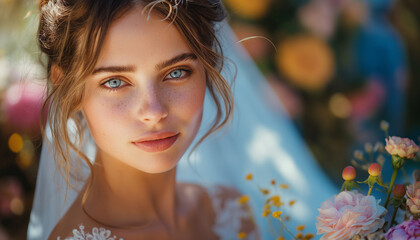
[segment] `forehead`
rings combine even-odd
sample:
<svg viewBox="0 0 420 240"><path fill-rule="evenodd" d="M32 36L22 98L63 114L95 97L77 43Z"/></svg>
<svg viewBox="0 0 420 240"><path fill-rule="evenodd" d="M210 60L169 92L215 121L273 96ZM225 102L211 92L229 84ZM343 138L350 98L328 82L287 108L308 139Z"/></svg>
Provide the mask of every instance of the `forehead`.
<svg viewBox="0 0 420 240"><path fill-rule="evenodd" d="M190 52L190 49L182 36L178 31L174 25L166 21L162 21L163 17L151 13L149 20L146 13L142 14L142 7L135 7L113 22L111 24L106 34L102 48L98 59L97 66L117 65L138 65L144 69L157 63L185 52Z"/></svg>

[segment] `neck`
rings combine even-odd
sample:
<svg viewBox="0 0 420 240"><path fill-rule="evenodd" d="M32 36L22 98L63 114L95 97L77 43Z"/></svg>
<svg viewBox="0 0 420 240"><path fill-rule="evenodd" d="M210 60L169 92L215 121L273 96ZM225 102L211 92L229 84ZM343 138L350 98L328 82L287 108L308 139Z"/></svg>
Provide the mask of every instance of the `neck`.
<svg viewBox="0 0 420 240"><path fill-rule="evenodd" d="M107 158L98 153L93 170L94 174L91 188L85 203L85 210L96 220L108 225L125 228L129 228L147 225L151 223L161 223L171 231L176 229L176 199L175 182L176 168L164 173L154 174L144 173L139 170L129 166L119 160Z"/></svg>

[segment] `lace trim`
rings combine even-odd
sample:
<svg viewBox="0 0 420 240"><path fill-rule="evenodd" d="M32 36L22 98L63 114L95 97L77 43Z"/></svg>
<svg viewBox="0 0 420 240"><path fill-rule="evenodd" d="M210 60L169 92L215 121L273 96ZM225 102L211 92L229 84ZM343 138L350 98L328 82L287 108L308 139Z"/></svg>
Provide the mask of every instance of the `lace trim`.
<svg viewBox="0 0 420 240"><path fill-rule="evenodd" d="M81 226L80 224L79 229L73 229L73 236L68 238L65 238L65 240L117 240L117 238L115 235L111 237L111 231L104 228L100 228L94 227L92 229L92 233L85 233L85 228L82 224ZM118 238L118 240L125 240L122 238ZM60 236L59 238L58 236L57 240L61 240Z"/></svg>

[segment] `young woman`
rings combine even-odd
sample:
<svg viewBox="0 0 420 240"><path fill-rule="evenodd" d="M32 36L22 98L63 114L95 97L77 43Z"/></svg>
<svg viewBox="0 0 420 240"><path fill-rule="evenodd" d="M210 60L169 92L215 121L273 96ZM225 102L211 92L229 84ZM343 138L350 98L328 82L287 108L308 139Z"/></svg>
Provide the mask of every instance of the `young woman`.
<svg viewBox="0 0 420 240"><path fill-rule="evenodd" d="M248 239L256 239L260 233L263 239L272 239L266 220L255 217L261 230L257 231L246 207L237 205L239 192L230 187L211 187L179 182L207 180L214 185L221 184L237 188L249 195L256 215L260 215L264 201L258 189L246 184L244 178L251 170L263 183L274 179L292 186L284 200L298 200L295 211L288 214L292 216L292 224L306 224L309 231L314 229L316 210L320 203L333 194L334 189L311 157L285 114L275 114L262 99L273 95L262 91L266 86L252 61L242 52L238 51L224 21L225 13L219 0L206 0L136 1L53 0L40 2L39 46L46 56L49 85L49 117L38 176L36 193L28 231L28 239L235 239L240 231L246 233ZM223 127L231 118L233 106L231 90L221 72L226 71L221 47L238 68L235 98L237 110L232 127L220 137L201 141L210 134ZM199 147L192 170L187 171L184 163L178 161L189 147L194 150L198 143ZM87 147L91 141L95 143L94 149ZM191 172L198 173L199 177L192 177ZM218 37L224 38L220 45ZM232 80L235 74L228 74Z"/></svg>
<svg viewBox="0 0 420 240"><path fill-rule="evenodd" d="M218 113L208 134L225 125L231 115L233 102L229 85L220 74L223 62L214 28L215 24L224 19L224 11L220 2L212 0L177 1L132 1L128 0L86 1L51 0L41 2L40 21L38 39L42 52L47 56L49 87L49 121L55 149L55 159L68 182L76 173L69 153L71 148L90 168L90 177L76 199L51 232L49 239L89 239L92 235L101 240L114 236L125 239L216 239L220 237L213 229L219 219L207 191L199 185L176 183L176 165L194 139L201 124L204 98L207 88L218 107ZM82 151L80 147L85 126L87 127L97 146L93 165ZM254 231L251 218L243 218L243 226L234 230L250 233ZM240 196L231 190L227 190L217 198L223 202ZM74 120L77 133L73 140L69 135L68 120Z"/></svg>

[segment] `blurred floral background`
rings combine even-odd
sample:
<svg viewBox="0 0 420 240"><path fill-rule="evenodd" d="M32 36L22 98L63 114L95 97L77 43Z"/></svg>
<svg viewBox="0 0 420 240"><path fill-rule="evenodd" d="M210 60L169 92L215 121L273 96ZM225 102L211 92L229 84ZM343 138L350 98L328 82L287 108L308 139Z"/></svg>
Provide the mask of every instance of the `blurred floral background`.
<svg viewBox="0 0 420 240"><path fill-rule="evenodd" d="M229 21L238 38L265 75L268 82L278 97L278 102L269 103L275 112L284 107L292 119L315 157L333 181L340 185L341 170L351 162L354 150L364 148L365 143L383 142L385 137L379 126L380 120L386 120L390 125L390 134L413 138L418 144L420 133L420 93L420 0L223 0L229 12ZM25 239L34 190L41 145L40 119L45 87L43 67L39 65L39 53L35 41L37 22L37 2L24 0L0 0L0 196L0 240L11 239Z"/></svg>

